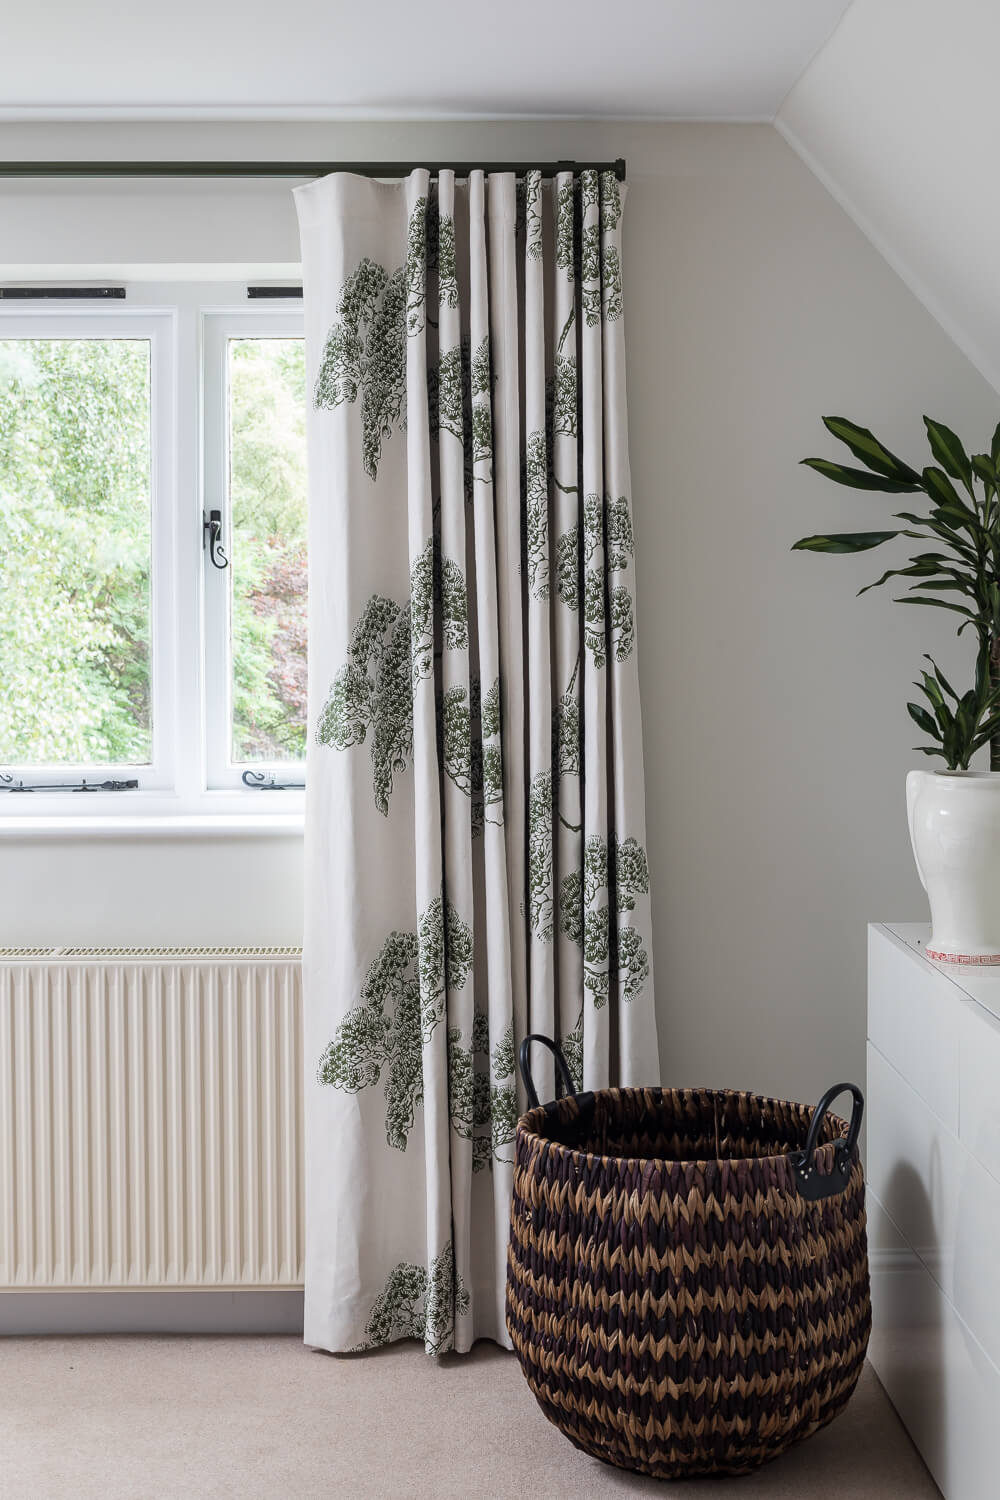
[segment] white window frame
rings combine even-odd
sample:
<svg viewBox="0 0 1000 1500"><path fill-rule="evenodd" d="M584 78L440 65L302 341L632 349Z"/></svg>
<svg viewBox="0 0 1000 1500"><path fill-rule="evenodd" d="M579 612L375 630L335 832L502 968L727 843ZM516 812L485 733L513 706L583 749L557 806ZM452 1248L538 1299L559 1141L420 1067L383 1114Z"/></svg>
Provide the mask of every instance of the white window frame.
<svg viewBox="0 0 1000 1500"><path fill-rule="evenodd" d="M105 311L77 311L62 304L41 304L30 313L0 306L0 339L136 339L150 342L150 702L152 733L151 762L147 765L69 763L44 767L3 763L3 771L30 785L61 782L117 780L137 776L149 792L164 792L175 784L176 738L173 716L173 686L176 673L174 499L176 487L174 429L176 319L172 309L109 308ZM64 797L88 803L95 794L64 793ZM4 794L6 802L19 805L22 798ZM33 793L34 798L58 793Z"/></svg>
<svg viewBox="0 0 1000 1500"><path fill-rule="evenodd" d="M303 338L302 308L284 303L257 310L203 310L203 510L220 509L223 519L223 542L228 558L231 552L229 367L228 350L230 340L244 338ZM212 566L206 549L204 573L205 705L206 783L209 790L243 788L242 775L248 770L270 776L279 781L305 782L303 761L259 760L235 763L232 758L232 632L231 623L232 571Z"/></svg>
<svg viewBox="0 0 1000 1500"><path fill-rule="evenodd" d="M203 540L203 513L221 508L225 543L229 537L225 352L231 336L302 336L301 301L271 298L259 308L247 302L247 284L253 284L252 270L237 282L136 282L107 277L127 290L123 303L0 302L0 337L131 337L151 339L151 632L153 763L149 766L0 766L28 784L139 778L140 789L114 793L41 792L0 795L0 833L113 830L120 832L286 832L301 829L304 795L299 791L264 792L246 788L228 756L230 681L228 618L229 574L212 567ZM254 762L252 768L274 774L277 781L305 782L303 762Z"/></svg>

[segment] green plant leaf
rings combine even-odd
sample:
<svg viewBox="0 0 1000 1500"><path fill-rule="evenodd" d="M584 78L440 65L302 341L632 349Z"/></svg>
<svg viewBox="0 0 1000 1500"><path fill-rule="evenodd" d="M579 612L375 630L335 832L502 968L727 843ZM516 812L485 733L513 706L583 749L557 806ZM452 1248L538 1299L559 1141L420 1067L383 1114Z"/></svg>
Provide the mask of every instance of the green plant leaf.
<svg viewBox="0 0 1000 1500"><path fill-rule="evenodd" d="M956 520L961 524L967 524L969 518L980 524L975 510L965 502L956 490L947 476L942 470L933 466L928 466L923 471L924 488L934 502L942 509L954 512Z"/></svg>
<svg viewBox="0 0 1000 1500"><path fill-rule="evenodd" d="M982 744L988 743L1000 730L1000 713L992 716L981 724L975 748L980 748Z"/></svg>
<svg viewBox="0 0 1000 1500"><path fill-rule="evenodd" d="M885 571L880 578L865 586L858 591L858 597L869 590L882 586L890 577L918 577L927 578L938 574L944 571L937 564L925 563L920 563L915 560L910 566L904 568L890 569Z"/></svg>
<svg viewBox="0 0 1000 1500"><path fill-rule="evenodd" d="M919 487L919 477L916 472L882 445L870 430L859 426L842 417L824 417L822 421L829 431L849 448L851 452L869 468L878 473L898 481Z"/></svg>
<svg viewBox="0 0 1000 1500"><path fill-rule="evenodd" d="M959 695L950 683L945 677L935 660L928 653L926 659L930 662L934 672L934 676L941 689L953 699L957 702L960 702Z"/></svg>
<svg viewBox="0 0 1000 1500"><path fill-rule="evenodd" d="M976 621L979 617L967 608L948 601L909 595L897 597L893 602L914 605L921 605L946 609L962 614L972 621Z"/></svg>
<svg viewBox="0 0 1000 1500"><path fill-rule="evenodd" d="M910 716L922 731L934 739L940 740L940 733L934 720L927 710L909 701L906 706Z"/></svg>
<svg viewBox="0 0 1000 1500"><path fill-rule="evenodd" d="M991 444L991 457L995 465L1000 463L1000 422L995 429Z"/></svg>
<svg viewBox="0 0 1000 1500"><path fill-rule="evenodd" d="M933 710L933 715L938 727L938 738L945 741L952 722L951 712L936 681L925 672L923 676L923 682L914 684L922 690L930 703Z"/></svg>
<svg viewBox="0 0 1000 1500"><path fill-rule="evenodd" d="M971 741L975 732L976 718L974 706L968 701L969 695L965 695L958 704L955 715L956 731L956 741L971 747ZM967 759L969 751L965 752Z"/></svg>
<svg viewBox="0 0 1000 1500"><path fill-rule="evenodd" d="M982 480L985 485L995 488L997 483L997 471L996 466L992 458L985 454L974 454L971 458L971 464L977 476Z"/></svg>
<svg viewBox="0 0 1000 1500"><path fill-rule="evenodd" d="M800 463L811 468L837 483L857 489L890 493L917 493L922 487L919 482L902 481L848 466L843 466L827 460L818 458L805 458Z"/></svg>
<svg viewBox="0 0 1000 1500"><path fill-rule="evenodd" d="M943 694L936 678L930 675L925 669L921 669L921 682L914 682L914 686L920 688L926 695L935 707L943 706L945 702Z"/></svg>
<svg viewBox="0 0 1000 1500"><path fill-rule="evenodd" d="M906 520L929 529L941 540L945 542L964 560L971 564L973 568L978 570L978 558L974 547L949 526L932 517L923 517L910 513L896 513L895 519ZM932 540L921 533L907 531L903 534L923 540Z"/></svg>
<svg viewBox="0 0 1000 1500"><path fill-rule="evenodd" d="M982 583L982 578L976 566L969 564L963 565L964 559L957 559L944 554L915 554L911 561L913 565L925 566L929 572L935 571L942 576L951 578L959 582L964 582L972 593L976 593Z"/></svg>
<svg viewBox="0 0 1000 1500"><path fill-rule="evenodd" d="M910 585L911 590L948 591L957 591L975 597L971 585L962 581L931 579L926 579Z"/></svg>
<svg viewBox="0 0 1000 1500"><path fill-rule="evenodd" d="M886 532L868 532L810 536L801 539L794 544L791 550L806 550L834 554L855 553L870 550L895 537L900 533L894 531Z"/></svg>
<svg viewBox="0 0 1000 1500"><path fill-rule="evenodd" d="M923 419L927 431L928 441L935 458L948 475L962 481L971 494L972 490L972 472L971 463L962 443L955 433L948 427L931 419L925 415Z"/></svg>
<svg viewBox="0 0 1000 1500"><path fill-rule="evenodd" d="M931 513L933 520L955 532L964 531L968 533L974 544L978 544L984 537L984 530L978 519L970 512L957 511L953 506L935 506Z"/></svg>

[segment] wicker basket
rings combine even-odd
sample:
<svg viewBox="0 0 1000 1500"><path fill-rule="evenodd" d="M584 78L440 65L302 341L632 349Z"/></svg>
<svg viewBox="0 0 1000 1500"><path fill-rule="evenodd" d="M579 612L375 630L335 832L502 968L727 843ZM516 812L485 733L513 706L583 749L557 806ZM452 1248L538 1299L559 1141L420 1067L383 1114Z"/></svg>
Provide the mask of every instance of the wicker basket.
<svg viewBox="0 0 1000 1500"><path fill-rule="evenodd" d="M663 1478L749 1471L820 1428L840 1412L855 1388L865 1356L871 1320L862 1168L856 1146L864 1102L853 1084L832 1088L816 1108L742 1093L706 1090L612 1089L574 1096L566 1064L550 1039L530 1036L521 1046L521 1067L532 1108L518 1123L506 1299L507 1326L528 1383L546 1414L575 1445L603 1461ZM569 1093L540 1107L527 1068L527 1045L537 1039L552 1049ZM844 1089L855 1096L850 1125L826 1109Z"/></svg>

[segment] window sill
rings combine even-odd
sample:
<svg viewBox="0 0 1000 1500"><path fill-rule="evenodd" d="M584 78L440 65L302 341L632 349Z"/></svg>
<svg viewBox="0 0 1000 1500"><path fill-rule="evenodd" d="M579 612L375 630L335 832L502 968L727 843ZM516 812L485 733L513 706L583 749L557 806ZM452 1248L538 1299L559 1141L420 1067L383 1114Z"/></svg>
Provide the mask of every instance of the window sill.
<svg viewBox="0 0 1000 1500"><path fill-rule="evenodd" d="M229 812L225 813L155 814L151 812L99 813L93 816L50 813L35 815L0 815L0 839L38 840L93 839L202 838L265 837L269 836L302 837L305 817L300 809L273 813Z"/></svg>

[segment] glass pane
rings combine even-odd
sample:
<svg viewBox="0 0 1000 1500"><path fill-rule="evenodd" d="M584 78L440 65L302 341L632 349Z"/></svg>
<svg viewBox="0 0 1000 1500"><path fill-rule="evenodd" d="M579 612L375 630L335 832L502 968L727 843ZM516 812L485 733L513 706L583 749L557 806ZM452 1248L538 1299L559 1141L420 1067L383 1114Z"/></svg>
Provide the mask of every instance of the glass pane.
<svg viewBox="0 0 1000 1500"><path fill-rule="evenodd" d="M228 353L230 466L232 686L232 754L234 762L303 759L306 749L307 530L304 341L300 338L247 337L229 339Z"/></svg>
<svg viewBox="0 0 1000 1500"><path fill-rule="evenodd" d="M0 338L0 763L32 765L145 764L151 760L150 647L150 341L112 338Z"/></svg>

